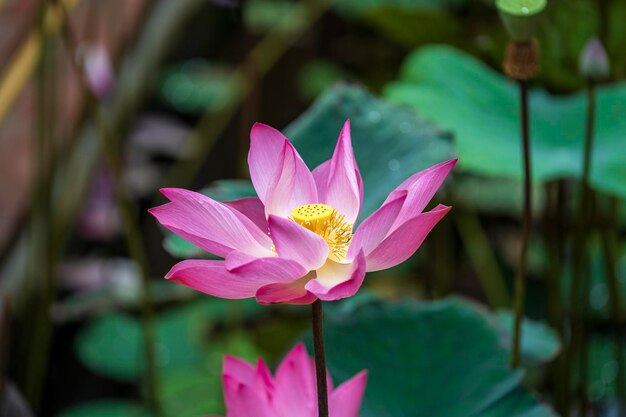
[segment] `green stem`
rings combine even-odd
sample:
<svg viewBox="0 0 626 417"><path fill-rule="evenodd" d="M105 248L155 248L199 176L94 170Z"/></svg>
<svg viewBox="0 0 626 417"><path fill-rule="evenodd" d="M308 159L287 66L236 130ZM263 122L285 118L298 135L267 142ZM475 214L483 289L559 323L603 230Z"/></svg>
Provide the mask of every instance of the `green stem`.
<svg viewBox="0 0 626 417"><path fill-rule="evenodd" d="M550 325L557 330L560 336L563 336L561 295L563 254L564 254L563 242L564 240L564 218L565 214L564 203L565 186L562 180L558 180L547 184L547 191L545 220L546 246L548 250L549 266L549 275L547 305L548 316Z"/></svg>
<svg viewBox="0 0 626 417"><path fill-rule="evenodd" d="M583 291L589 278L584 269L584 260L589 232L589 220L591 216L592 204L592 191L590 187L590 178L595 118L595 97L593 83L588 83L587 90L587 108L585 137L583 155L583 168L579 191L579 198L576 219L576 226L573 243L572 274L572 279L570 295L571 334L572 339L568 351L568 363L574 363L575 355L583 353L582 345L584 343L585 307L577 312L577 307L588 303L588 293ZM578 386L581 393L586 390L586 386ZM567 381L571 385L571 370ZM584 399L587 395L583 395L583 406L585 402Z"/></svg>
<svg viewBox="0 0 626 417"><path fill-rule="evenodd" d="M121 217L127 245L130 257L139 267L140 277L141 318L143 333L143 345L146 364L146 373L147 395L148 404L154 416L158 417L162 415L161 409L158 398L158 381L155 346L154 315L150 290L149 266L144 244L139 226L134 211L133 204L124 184L123 171L118 150L114 147L115 142L99 109L96 107L94 111L102 146L112 176L117 205Z"/></svg>
<svg viewBox="0 0 626 417"><path fill-rule="evenodd" d="M52 162L54 158L55 104L56 63L54 41L47 32L45 25L45 18L48 7L47 0L41 0L38 15L38 30L42 45L37 74L37 122L34 164L36 168L39 186L32 191L34 195L32 208L30 254L31 259L29 272L30 280L37 288L34 292L34 324L28 348L29 360L26 366L26 374L25 393L35 411L39 409L42 390L44 385L49 356L49 348L53 329L50 314L56 293L55 276L56 260L54 248L53 233L54 217L52 213L52 182L50 177L45 177L46 172L53 170Z"/></svg>
<svg viewBox="0 0 626 417"><path fill-rule="evenodd" d="M515 281L514 305L515 319L511 358L511 364L514 369L521 365L521 359L520 350L522 334L522 322L524 313L524 309L526 286L527 262L528 250L532 221L532 179L530 145L529 118L528 97L528 85L526 81L519 81L520 99L521 128L524 174L524 200L523 215L522 236L519 260Z"/></svg>
<svg viewBox="0 0 626 417"><path fill-rule="evenodd" d="M582 416L587 416L589 405L589 398L587 394L588 380L589 352L588 320L590 307L589 305L590 301L588 295L590 290L591 278L590 258L588 254L583 254L583 258L581 264L584 275L582 292L584 299L581 305L581 324L579 365L580 373L579 385L580 407Z"/></svg>
<svg viewBox="0 0 626 417"><path fill-rule="evenodd" d="M319 417L329 417L326 367L323 329L323 320L322 301L318 299L312 305L313 340L314 346L315 358L318 406Z"/></svg>
<svg viewBox="0 0 626 417"><path fill-rule="evenodd" d="M551 327L557 330L560 340L564 340L563 309L561 300L565 234L564 226L566 213L565 206L565 184L563 180L559 180L547 184L546 210L544 223L546 246L548 250L549 270L547 308ZM554 392L556 409L560 412L566 408L568 388L564 383L563 373L567 367L563 355L559 355L551 366L551 382Z"/></svg>

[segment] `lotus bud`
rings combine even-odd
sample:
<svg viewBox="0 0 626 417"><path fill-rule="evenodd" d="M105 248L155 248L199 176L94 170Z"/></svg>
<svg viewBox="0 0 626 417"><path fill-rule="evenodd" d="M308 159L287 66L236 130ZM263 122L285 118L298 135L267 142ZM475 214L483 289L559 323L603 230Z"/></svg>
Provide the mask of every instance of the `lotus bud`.
<svg viewBox="0 0 626 417"><path fill-rule="evenodd" d="M579 72L586 78L593 81L600 81L608 78L610 74L610 62L606 51L601 42L598 38L593 37L584 46L579 57Z"/></svg>
<svg viewBox="0 0 626 417"><path fill-rule="evenodd" d="M114 69L109 54L103 46L93 46L87 48L84 52L84 66L88 83L93 93L100 99L104 98L113 88L115 84L115 78Z"/></svg>

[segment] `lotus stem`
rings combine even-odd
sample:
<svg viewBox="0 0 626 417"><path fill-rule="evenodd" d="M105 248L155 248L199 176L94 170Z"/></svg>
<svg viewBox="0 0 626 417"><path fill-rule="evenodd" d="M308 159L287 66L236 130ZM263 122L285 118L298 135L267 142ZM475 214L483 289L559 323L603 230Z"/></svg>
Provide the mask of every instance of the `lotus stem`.
<svg viewBox="0 0 626 417"><path fill-rule="evenodd" d="M515 318L511 359L511 364L514 369L521 365L521 360L520 349L522 334L522 323L524 312L527 266L528 247L532 222L532 180L530 146L529 118L528 99L528 83L524 80L519 80L520 102L521 129L524 175L524 196L522 238L518 266L515 281L514 306Z"/></svg>
<svg viewBox="0 0 626 417"><path fill-rule="evenodd" d="M595 96L593 83L589 82L587 86L587 102L586 123L583 156L583 169L580 183L576 219L576 227L574 234L572 261L572 271L573 269L569 306L571 318L571 335L572 339L568 351L568 363L572 364L577 353L584 355L582 346L585 338L584 331L588 298L588 293L584 291L589 279L585 266L585 257L586 243L589 236L589 219L591 215L593 194L589 184L595 119ZM585 381L581 378L579 389L583 396L583 409L586 403L584 394L586 390ZM571 371L568 371L566 380L569 385L571 381ZM582 304L580 312L575 311Z"/></svg>
<svg viewBox="0 0 626 417"><path fill-rule="evenodd" d="M34 146L34 159L37 170L38 186L34 191L30 229L30 266L28 274L36 288L33 301L36 306L30 344L27 348L29 359L26 368L25 393L35 411L39 409L44 381L49 358L49 348L53 330L50 313L56 294L55 272L56 264L53 236L54 230L54 216L52 212L52 180L44 176L49 169L53 170L55 118L55 99L56 66L54 41L47 31L45 25L45 18L48 4L47 0L42 0L39 5L38 18L38 32L41 51L39 58L37 76L37 117L36 142Z"/></svg>
<svg viewBox="0 0 626 417"><path fill-rule="evenodd" d="M318 403L318 413L319 417L329 417L328 404L327 381L324 343L323 328L323 316L322 301L318 299L312 305L312 310L313 338L316 372Z"/></svg>
<svg viewBox="0 0 626 417"><path fill-rule="evenodd" d="M563 309L561 298L561 294L563 267L565 234L566 196L564 180L558 180L547 184L547 201L544 225L546 235L545 239L549 260L549 275L547 305L550 326L557 330L560 340L564 340ZM559 412L565 407L569 387L565 386L563 375L567 366L564 359L563 355L559 355L551 366L551 383L554 390L555 407Z"/></svg>

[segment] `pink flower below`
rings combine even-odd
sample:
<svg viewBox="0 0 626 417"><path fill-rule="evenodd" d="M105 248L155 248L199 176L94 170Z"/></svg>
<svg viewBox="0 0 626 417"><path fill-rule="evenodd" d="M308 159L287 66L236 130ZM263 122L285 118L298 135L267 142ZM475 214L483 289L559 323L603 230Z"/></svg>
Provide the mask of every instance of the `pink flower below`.
<svg viewBox="0 0 626 417"><path fill-rule="evenodd" d="M224 361L223 378L224 399L227 411L226 417L318 417L315 364L308 355L303 344L298 344L288 354L279 366L274 377L270 372L266 364L261 360L254 366L238 358L227 356ZM367 372L363 371L334 389L330 377L328 381L329 409L330 417L358 417L367 381Z"/></svg>
<svg viewBox="0 0 626 417"><path fill-rule="evenodd" d="M332 158L310 171L287 138L271 127L256 123L251 132L251 146L248 159L251 178L258 196L224 203L191 191L171 188L160 190L171 202L149 210L162 225L206 251L224 258L224 260L184 260L173 267L166 278L214 296L232 299L256 297L259 303L281 303L306 304L317 300L335 300L352 296L359 290L366 272L391 268L408 259L420 246L430 231L449 211L450 207L439 205L427 212L423 211L457 161L444 162L413 175L392 191L381 207L353 230L363 199L363 185L352 148L349 120L342 129Z"/></svg>

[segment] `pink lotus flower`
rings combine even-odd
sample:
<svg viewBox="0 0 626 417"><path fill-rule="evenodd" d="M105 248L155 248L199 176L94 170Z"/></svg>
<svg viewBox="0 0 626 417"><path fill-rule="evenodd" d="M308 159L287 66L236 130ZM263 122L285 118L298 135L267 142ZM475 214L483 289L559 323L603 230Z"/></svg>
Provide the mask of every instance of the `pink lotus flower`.
<svg viewBox="0 0 626 417"><path fill-rule="evenodd" d="M227 417L317 417L318 412L315 365L302 344L298 344L288 354L279 366L273 378L266 364L262 360L258 361L256 367L238 358L227 356L224 361L223 376L224 397L227 410ZM367 372L363 371L334 389L329 377L328 384L330 417L358 417L359 411L367 381Z"/></svg>
<svg viewBox="0 0 626 417"><path fill-rule="evenodd" d="M361 286L366 272L390 268L406 260L418 249L427 235L451 208L441 205L427 212L422 212L457 161L447 161L413 175L391 192L381 207L361 223L355 232L353 228L359 214L363 197L362 181L352 149L349 120L342 129L332 158L311 172L287 138L271 127L256 123L251 130L251 146L248 159L251 178L258 197L222 203L191 191L170 188L160 190L171 202L149 210L163 226L203 249L226 260L185 260L174 266L165 278L214 296L232 299L255 297L259 303L280 303L307 304L317 300L336 300L354 295Z"/></svg>

